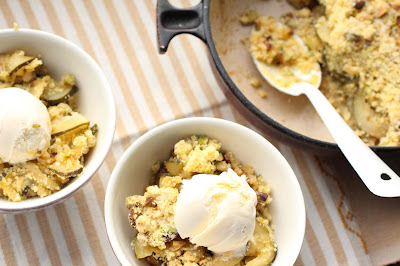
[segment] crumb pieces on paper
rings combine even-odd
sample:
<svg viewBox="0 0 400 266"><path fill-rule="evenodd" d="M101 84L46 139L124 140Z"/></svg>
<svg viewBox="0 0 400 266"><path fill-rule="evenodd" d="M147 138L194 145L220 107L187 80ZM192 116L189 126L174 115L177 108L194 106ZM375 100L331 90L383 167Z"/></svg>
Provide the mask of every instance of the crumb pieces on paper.
<svg viewBox="0 0 400 266"><path fill-rule="evenodd" d="M264 99L267 98L267 93L262 89L257 89L257 93L258 93L260 97Z"/></svg>
<svg viewBox="0 0 400 266"><path fill-rule="evenodd" d="M261 82L258 78L254 77L253 76L250 80L250 85L254 87L255 88L259 88L261 86Z"/></svg>

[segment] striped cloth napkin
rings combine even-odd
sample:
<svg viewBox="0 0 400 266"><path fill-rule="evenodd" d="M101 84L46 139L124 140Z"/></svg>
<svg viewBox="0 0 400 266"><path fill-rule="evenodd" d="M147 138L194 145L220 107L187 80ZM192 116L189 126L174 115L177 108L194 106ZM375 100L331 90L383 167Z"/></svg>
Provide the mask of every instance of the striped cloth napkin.
<svg viewBox="0 0 400 266"><path fill-rule="evenodd" d="M196 38L185 36L175 38L167 54L162 56L157 54L155 27L155 0L0 0L0 29L11 28L16 21L21 28L33 28L57 34L72 41L88 52L101 66L111 85L117 106L117 127L112 147L105 162L91 181L73 197L60 204L37 212L18 215L0 215L0 265L118 265L107 238L104 222L104 199L107 182L116 163L128 146L149 129L168 121L183 117L200 116L218 117L237 122L252 128L229 104L218 86L209 66L204 45ZM400 221L398 213L398 200L377 199L368 192L358 178L347 171L339 176L330 174L336 169L330 162L279 143L273 142L287 159L297 175L304 194L307 212L307 227L304 243L296 265L383 265L400 259ZM173 0L172 4L190 6L199 1Z"/></svg>

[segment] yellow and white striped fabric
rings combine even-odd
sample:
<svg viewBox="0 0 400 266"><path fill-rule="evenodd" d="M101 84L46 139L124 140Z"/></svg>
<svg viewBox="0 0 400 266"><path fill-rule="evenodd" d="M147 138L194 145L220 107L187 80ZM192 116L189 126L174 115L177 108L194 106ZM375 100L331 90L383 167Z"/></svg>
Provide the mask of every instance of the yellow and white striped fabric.
<svg viewBox="0 0 400 266"><path fill-rule="evenodd" d="M100 64L112 87L117 109L117 129L112 147L105 162L89 184L65 202L38 212L18 215L0 215L0 265L119 265L108 242L105 228L103 211L105 191L109 177L117 161L132 142L149 129L173 119L194 116L212 116L234 121L251 127L229 104L217 84L211 72L204 44L193 37L184 36L174 39L166 55L159 56L156 48L155 0L0 0L0 29L11 28L16 21L21 28L33 28L57 34L72 41L84 49ZM364 243L356 217L351 217L351 209L347 199L350 195L344 196L338 181L328 174L321 172L320 166L327 166L323 161L320 165L313 156L278 143L274 143L285 156L298 176L305 198L307 213L307 227L304 243L296 265L367 265L388 263L400 258L400 252L386 256L379 253L366 253L363 246L369 247L369 242ZM170 2L182 6L189 6L199 1L177 0ZM391 243L379 245L371 242L374 251Z"/></svg>

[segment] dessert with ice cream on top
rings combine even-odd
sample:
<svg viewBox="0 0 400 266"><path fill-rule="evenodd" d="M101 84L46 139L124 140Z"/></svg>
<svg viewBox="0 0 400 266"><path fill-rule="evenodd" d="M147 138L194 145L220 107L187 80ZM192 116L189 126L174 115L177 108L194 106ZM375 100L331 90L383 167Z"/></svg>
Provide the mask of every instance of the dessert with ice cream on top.
<svg viewBox="0 0 400 266"><path fill-rule="evenodd" d="M267 208L272 200L270 188L261 176L256 174L252 166L248 165L242 165L231 152L221 152L221 144L217 140L202 136L192 136L175 144L171 157L166 161L156 163L153 167L154 180L153 185L147 187L144 195L135 195L126 198L126 205L129 209L129 221L132 227L137 230L137 234L132 243L137 258L142 259L153 265L225 265L230 266L239 265L262 266L269 265L275 257L277 248L274 242L273 228L270 223L272 219Z"/></svg>
<svg viewBox="0 0 400 266"><path fill-rule="evenodd" d="M90 121L75 109L74 98L78 90L74 76L70 74L65 74L59 82L55 81L49 74L41 58L26 55L24 51L18 50L13 52L0 55L0 196L4 197L11 201L20 201L34 196L44 197L56 192L66 186L71 179L79 176L84 170L84 157L96 143L97 125L90 127Z"/></svg>

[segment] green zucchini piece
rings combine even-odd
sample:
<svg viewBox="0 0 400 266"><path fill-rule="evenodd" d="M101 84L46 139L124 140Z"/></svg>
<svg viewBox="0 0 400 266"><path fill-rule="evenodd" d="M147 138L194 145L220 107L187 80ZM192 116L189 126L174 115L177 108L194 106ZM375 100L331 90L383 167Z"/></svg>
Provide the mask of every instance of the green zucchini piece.
<svg viewBox="0 0 400 266"><path fill-rule="evenodd" d="M52 129L52 138L68 133L76 132L80 132L85 130L89 127L90 121L82 115L76 112L74 112L69 116L65 116L53 122Z"/></svg>
<svg viewBox="0 0 400 266"><path fill-rule="evenodd" d="M165 162L164 162L162 163L161 163L160 167L156 173L155 172L154 179L154 184L159 185L160 185L160 181L161 177L168 175L168 171L165 165Z"/></svg>
<svg viewBox="0 0 400 266"><path fill-rule="evenodd" d="M60 103L65 102L75 94L79 90L77 86L73 86L71 87L59 87L55 89L53 87L52 89L46 88L41 96L41 99L47 102L48 106L52 106L57 105Z"/></svg>
<svg viewBox="0 0 400 266"><path fill-rule="evenodd" d="M98 126L99 125L95 124L89 129L91 130L93 135L96 135L98 132Z"/></svg>
<svg viewBox="0 0 400 266"><path fill-rule="evenodd" d="M15 51L14 53L10 54L0 54L0 72L5 72L9 75L11 75L22 67L28 64L33 61L35 57L23 55L25 54L21 51Z"/></svg>
<svg viewBox="0 0 400 266"><path fill-rule="evenodd" d="M28 184L24 189L21 194L22 197L25 197L28 193L30 189L30 187Z"/></svg>
<svg viewBox="0 0 400 266"><path fill-rule="evenodd" d="M173 162L169 161L168 161L164 163L164 164L167 170L171 175L176 176L180 173L183 168L183 164L179 163L177 164Z"/></svg>
<svg viewBox="0 0 400 266"><path fill-rule="evenodd" d="M53 177L55 181L62 185L68 182L69 182L69 177L66 177L55 174L55 173L45 166L38 164L39 168L43 174L50 176L52 176L52 179Z"/></svg>
<svg viewBox="0 0 400 266"><path fill-rule="evenodd" d="M62 168L65 168L61 165L62 166L54 167L49 167L49 170L57 175L64 177L73 177L78 175L83 172L83 168L80 164L77 169L69 172L66 170Z"/></svg>
<svg viewBox="0 0 400 266"><path fill-rule="evenodd" d="M1 164L0 162L0 180L4 177L6 176L5 167L4 169L4 164Z"/></svg>
<svg viewBox="0 0 400 266"><path fill-rule="evenodd" d="M30 173L35 177L31 180L27 181L26 187L27 186L29 186L35 183L44 187L48 189L55 190L60 189L59 184L43 172L41 170L37 164L33 162L28 162L25 164L16 165L12 168L16 168L17 170L8 171L7 175L11 174L13 175L16 173L21 173L25 176L25 173Z"/></svg>
<svg viewBox="0 0 400 266"><path fill-rule="evenodd" d="M252 239L250 240L249 247L247 251L246 255L251 257L256 256L253 260L248 261L246 265L253 266L264 266L269 265L275 258L276 254L274 244L271 238L271 234L270 229L266 228L259 220L256 220L256 224Z"/></svg>
<svg viewBox="0 0 400 266"><path fill-rule="evenodd" d="M39 66L35 68L35 72L37 77L42 77L48 74L48 71L46 66L42 64L40 65Z"/></svg>

